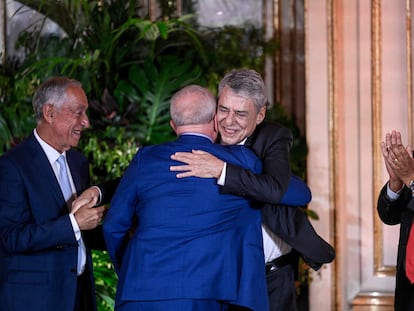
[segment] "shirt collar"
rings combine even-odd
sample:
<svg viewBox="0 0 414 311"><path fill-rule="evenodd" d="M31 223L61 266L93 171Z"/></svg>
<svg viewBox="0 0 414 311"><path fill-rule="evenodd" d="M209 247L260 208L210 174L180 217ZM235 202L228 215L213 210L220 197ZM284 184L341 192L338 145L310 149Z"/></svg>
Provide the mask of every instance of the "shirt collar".
<svg viewBox="0 0 414 311"><path fill-rule="evenodd" d="M63 155L65 158L66 156L66 152L64 152L61 154L55 149L43 140L38 134L36 128L35 128L33 132L36 139L39 143L46 155L50 163L53 164L57 159L60 155Z"/></svg>
<svg viewBox="0 0 414 311"><path fill-rule="evenodd" d="M237 144L238 145L245 145L246 140L247 142L247 136L246 138L242 140L242 141Z"/></svg>
<svg viewBox="0 0 414 311"><path fill-rule="evenodd" d="M190 135L203 137L208 139L212 142L214 143L215 142L211 139L212 138L204 134L199 133L187 132L185 133L179 134L182 135Z"/></svg>

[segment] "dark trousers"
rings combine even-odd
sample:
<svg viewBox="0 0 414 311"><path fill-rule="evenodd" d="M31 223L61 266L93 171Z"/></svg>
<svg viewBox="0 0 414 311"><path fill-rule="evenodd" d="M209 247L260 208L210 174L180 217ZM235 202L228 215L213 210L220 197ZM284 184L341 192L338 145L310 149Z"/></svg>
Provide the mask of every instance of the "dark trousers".
<svg viewBox="0 0 414 311"><path fill-rule="evenodd" d="M414 311L414 284L411 284L405 275L405 271L403 272L397 273L396 287L395 292L395 311Z"/></svg>
<svg viewBox="0 0 414 311"><path fill-rule="evenodd" d="M74 311L92 311L96 308L94 308L93 297L91 297L92 293L91 285L90 282L89 275L86 270L82 275L78 276L77 280L77 284L76 299Z"/></svg>
<svg viewBox="0 0 414 311"><path fill-rule="evenodd" d="M278 269L272 270L266 272L267 290L268 288L269 307L270 311L297 311L296 300L296 294L294 274L294 268L292 264L288 264Z"/></svg>

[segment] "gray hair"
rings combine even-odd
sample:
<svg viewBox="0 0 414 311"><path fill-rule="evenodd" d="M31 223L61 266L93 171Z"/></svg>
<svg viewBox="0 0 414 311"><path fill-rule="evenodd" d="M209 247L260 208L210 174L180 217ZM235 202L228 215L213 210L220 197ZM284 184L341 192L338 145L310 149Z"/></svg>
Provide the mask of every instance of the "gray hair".
<svg viewBox="0 0 414 311"><path fill-rule="evenodd" d="M222 90L226 87L230 88L235 94L244 98L250 99L254 99L258 111L266 105L267 98L266 93L266 89L265 84L261 76L257 71L250 69L233 69L225 75L223 79L220 81L218 89L218 95L220 96Z"/></svg>
<svg viewBox="0 0 414 311"><path fill-rule="evenodd" d="M171 97L170 113L172 121L178 126L201 124L207 124L214 118L216 111L216 99L212 92L205 88L198 85L188 85L177 92Z"/></svg>
<svg viewBox="0 0 414 311"><path fill-rule="evenodd" d="M60 108L66 99L66 95L67 88L71 86L83 88L80 82L76 80L65 77L52 77L48 79L39 86L34 95L32 101L33 108L35 113L36 120L39 121L43 119L43 106L46 104L50 104L58 108Z"/></svg>

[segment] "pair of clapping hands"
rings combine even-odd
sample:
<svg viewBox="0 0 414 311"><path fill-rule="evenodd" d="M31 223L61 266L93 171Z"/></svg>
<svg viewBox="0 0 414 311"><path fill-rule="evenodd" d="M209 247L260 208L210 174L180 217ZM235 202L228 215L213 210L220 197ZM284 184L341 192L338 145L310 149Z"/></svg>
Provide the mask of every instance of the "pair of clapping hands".
<svg viewBox="0 0 414 311"><path fill-rule="evenodd" d="M402 144L401 133L395 130L386 134L385 141L381 142L382 153L389 176L389 186L392 191L399 192L404 185L410 188L410 183L414 182L414 163L412 146L409 145L405 146Z"/></svg>

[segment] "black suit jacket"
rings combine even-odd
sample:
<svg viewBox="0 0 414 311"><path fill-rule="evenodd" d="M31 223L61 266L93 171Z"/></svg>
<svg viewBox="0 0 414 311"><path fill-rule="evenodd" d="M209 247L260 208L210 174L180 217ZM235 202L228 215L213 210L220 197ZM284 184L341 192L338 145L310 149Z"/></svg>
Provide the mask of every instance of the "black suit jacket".
<svg viewBox="0 0 414 311"><path fill-rule="evenodd" d="M255 175L240 167L228 164L225 184L222 189L222 193L234 193L248 196L259 202L265 202L260 204L262 215L262 221L265 226L287 243L300 254L308 265L315 270L319 269L323 263L330 263L335 257L335 249L317 234L303 210L298 208L277 205L287 189L291 173L289 162L289 153L292 142L292 135L289 129L278 124L265 121L258 125L254 132L247 140L245 145L249 147L259 156L263 164L263 175Z"/></svg>
<svg viewBox="0 0 414 311"><path fill-rule="evenodd" d="M400 224L400 230L398 250L396 272L395 305L395 310L412 310L414 306L414 299L409 297L414 297L414 285L410 284L405 274L405 269L406 247L411 226L414 219L414 200L412 197L410 190L404 187L398 199L394 201L389 200L386 193L387 189L386 184L381 191L378 200L377 208L380 219L386 224L391 225Z"/></svg>

